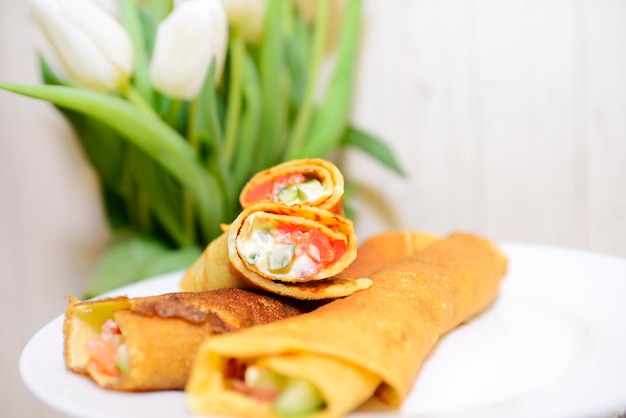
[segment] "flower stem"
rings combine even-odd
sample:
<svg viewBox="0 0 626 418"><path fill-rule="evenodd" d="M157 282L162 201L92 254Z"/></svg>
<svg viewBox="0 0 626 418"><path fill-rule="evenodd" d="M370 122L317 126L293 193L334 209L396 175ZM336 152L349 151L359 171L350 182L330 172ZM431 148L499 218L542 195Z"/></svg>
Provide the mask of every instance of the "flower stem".
<svg viewBox="0 0 626 418"><path fill-rule="evenodd" d="M243 39L238 31L234 31L230 44L231 65L230 66L231 71L229 83L228 100L228 110L225 129L225 136L224 151L226 163L230 166L233 160L237 143L238 131L241 116L242 102L242 91L243 71L245 56L245 45Z"/></svg>
<svg viewBox="0 0 626 418"><path fill-rule="evenodd" d="M156 115L155 111L139 92L129 83L121 87L120 90L127 100L142 110L146 112L151 114Z"/></svg>
<svg viewBox="0 0 626 418"><path fill-rule="evenodd" d="M128 155L127 164L129 164L128 168L131 174L133 191L131 199L134 198L132 206L135 214L135 220L139 229L147 233L151 230L149 202L146 192L142 187L138 186L139 183L135 176L142 174L136 172L139 164L138 160L142 158L138 149L131 145L128 151ZM120 87L120 91L128 101L143 111L156 115L152 107L147 103L139 92L129 83Z"/></svg>
<svg viewBox="0 0 626 418"><path fill-rule="evenodd" d="M326 45L326 41L328 29L329 11L329 0L318 0L317 5L315 27L313 42L313 46L310 59L309 78L302 104L298 112L286 154L287 158L291 158L297 153L304 143L308 132L313 113L313 101L320 67Z"/></svg>
<svg viewBox="0 0 626 418"><path fill-rule="evenodd" d="M187 190L183 190L183 225L188 239L192 242L196 241L195 217L194 210L194 201L192 195ZM190 103L187 138L189 143L198 154L200 145L196 127L197 117L196 119L198 103L198 98L194 98Z"/></svg>
<svg viewBox="0 0 626 418"><path fill-rule="evenodd" d="M188 115L189 115L188 126L188 131L187 135L188 141L194 150L197 152L199 151L199 139L197 134L198 130L195 128L198 122L197 118L199 99L195 97L190 103Z"/></svg>
<svg viewBox="0 0 626 418"><path fill-rule="evenodd" d="M333 73L325 89L324 95L312 121L307 140L300 149L291 154L291 158L324 156L337 147L348 125L351 100L353 95L355 66L356 67L362 19L363 0L352 0L346 3L346 8L343 16Z"/></svg>

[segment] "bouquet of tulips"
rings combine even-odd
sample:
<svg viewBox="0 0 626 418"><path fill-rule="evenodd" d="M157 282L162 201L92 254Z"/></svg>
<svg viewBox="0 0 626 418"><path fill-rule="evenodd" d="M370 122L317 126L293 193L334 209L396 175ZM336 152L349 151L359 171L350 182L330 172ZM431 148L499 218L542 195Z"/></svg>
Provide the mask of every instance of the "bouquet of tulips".
<svg viewBox="0 0 626 418"><path fill-rule="evenodd" d="M34 0L30 12L55 54L41 57L42 86L0 83L0 88L53 103L63 113L75 131L87 158L97 173L113 236L89 283L86 296L92 296L134 281L187 267L197 258L206 244L220 234L220 224L231 222L240 210L238 196L243 185L257 171L293 158L329 156L343 146L357 147L397 172L402 173L390 149L381 141L349 124L349 114L362 18L362 0L142 0L119 0L113 13L100 7L94 0ZM330 9L341 3L342 7L332 71L324 92L320 95L320 68L328 53Z"/></svg>

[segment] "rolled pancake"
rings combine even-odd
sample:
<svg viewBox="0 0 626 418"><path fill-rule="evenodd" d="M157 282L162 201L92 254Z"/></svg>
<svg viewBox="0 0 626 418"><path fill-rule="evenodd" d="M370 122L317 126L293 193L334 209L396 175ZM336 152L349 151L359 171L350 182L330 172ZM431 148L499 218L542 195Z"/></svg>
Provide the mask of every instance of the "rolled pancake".
<svg viewBox="0 0 626 418"><path fill-rule="evenodd" d="M186 390L188 406L193 413L210 413L242 416L275 417L270 403L255 400L233 388L233 381L224 377L226 363L234 361L247 366L267 367L285 376L305 378L317 387L325 400L326 407L310 416L319 417L339 417L355 409L376 392L383 402L398 407L409 392L426 357L441 336L489 307L497 296L501 280L506 271L507 259L491 241L469 234L453 234L448 238L435 242L408 258L372 276L373 286L369 289L329 303L309 313L212 339L202 344L198 352Z"/></svg>
<svg viewBox="0 0 626 418"><path fill-rule="evenodd" d="M259 172L252 177L243 188L240 194L240 204L244 209L257 202L276 202L289 205L298 204L314 206L337 213L343 213L342 198L344 191L344 179L339 169L329 161L317 158L307 158L288 161ZM307 181L315 183L313 187L299 186ZM288 195L288 199L280 199L283 195ZM290 190L282 191L290 186Z"/></svg>
<svg viewBox="0 0 626 418"><path fill-rule="evenodd" d="M222 289L213 292L175 293L139 298L120 297L81 302L70 296L64 326L64 353L66 367L72 372L89 376L99 385L105 388L126 391L142 391L176 389L183 389L187 381L192 361L200 343L211 336L240 330L244 328L285 318L313 309L313 305L269 295L261 295L238 289ZM129 371L114 375L103 373L90 363L90 357L85 346L91 338L99 335L103 325L108 319L113 319L121 331L128 353Z"/></svg>
<svg viewBox="0 0 626 418"><path fill-rule="evenodd" d="M345 269L337 276L344 278L369 277L373 274L401 261L406 258L424 249L433 243L439 240L437 236L423 232L415 231L392 230L376 234L368 238L358 247L356 259Z"/></svg>
<svg viewBox="0 0 626 418"><path fill-rule="evenodd" d="M293 298L315 300L342 297L371 286L371 282L368 278L337 277L356 257L357 240L352 222L343 216L318 208L298 205L289 206L273 203L257 203L243 210L230 226L228 231L209 244L203 253L185 273L180 283L180 289L184 291L201 291L231 287L268 292ZM269 259L272 255L274 240L278 240L278 230L283 227L293 230L295 235L299 237L309 234L325 237L325 247L334 254L332 260L322 263L312 262L308 252L298 255L299 244L295 245L292 261L283 269L273 270L269 267L269 262L260 262L262 258ZM266 239L256 237L259 230L272 241L268 256L267 251L252 262L252 256L257 247L251 247L251 243ZM306 239L305 245L309 246L316 241ZM310 271L311 262L315 267ZM267 234L262 231L272 231Z"/></svg>

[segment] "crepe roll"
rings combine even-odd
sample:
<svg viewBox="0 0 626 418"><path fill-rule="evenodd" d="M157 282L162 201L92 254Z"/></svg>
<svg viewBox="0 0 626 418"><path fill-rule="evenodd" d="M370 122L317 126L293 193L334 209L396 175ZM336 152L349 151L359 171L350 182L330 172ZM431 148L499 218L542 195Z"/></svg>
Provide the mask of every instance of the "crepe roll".
<svg viewBox="0 0 626 418"><path fill-rule="evenodd" d="M391 230L370 236L358 247L356 259L345 269L338 276L344 278L367 277L403 260L404 259L426 248L440 239L435 235L419 231Z"/></svg>
<svg viewBox="0 0 626 418"><path fill-rule="evenodd" d="M371 286L371 279L338 277L339 273L354 261L356 256L357 240L352 222L347 218L323 209L299 205L289 206L269 202L255 204L243 210L226 232L209 244L203 253L183 276L179 287L185 291L200 291L233 287L267 292L299 299L325 299L343 297Z"/></svg>
<svg viewBox="0 0 626 418"><path fill-rule="evenodd" d="M74 373L90 376L100 387L123 391L146 391L176 389L183 389L188 379L190 368L198 346L205 339L218 334L227 333L296 315L311 309L312 305L269 295L261 295L238 289L223 289L212 292L175 293L139 298L118 297L81 302L70 296L64 324L64 356L67 369Z"/></svg>
<svg viewBox="0 0 626 418"><path fill-rule="evenodd" d="M240 204L244 208L258 202L274 202L289 205L299 204L313 206L339 213L343 213L342 198L344 191L344 179L339 169L329 161L317 158L307 158L288 161L259 172L251 178L243 188L240 194Z"/></svg>
<svg viewBox="0 0 626 418"><path fill-rule="evenodd" d="M192 413L253 417L340 417L357 408L374 394L392 407L398 407L410 391L422 365L440 337L489 307L496 299L507 264L506 256L492 242L471 234L455 234L434 242L423 250L371 276L373 285L370 289L330 302L311 312L295 317L247 329L236 334L222 335L203 343L199 349L186 390L187 405Z"/></svg>

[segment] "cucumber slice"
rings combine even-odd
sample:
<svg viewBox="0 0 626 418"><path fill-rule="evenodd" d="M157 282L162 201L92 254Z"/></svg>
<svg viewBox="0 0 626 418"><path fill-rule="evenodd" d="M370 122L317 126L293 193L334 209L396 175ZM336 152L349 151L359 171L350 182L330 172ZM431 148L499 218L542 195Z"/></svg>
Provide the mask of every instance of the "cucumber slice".
<svg viewBox="0 0 626 418"><path fill-rule="evenodd" d="M294 203L298 197L298 190L296 186L289 186L281 189L277 195L278 202L286 204Z"/></svg>
<svg viewBox="0 0 626 418"><path fill-rule="evenodd" d="M278 201L285 204L292 204L316 200L325 194L325 191L320 181L316 179L310 179L303 183L297 184L281 189L277 196Z"/></svg>
<svg viewBox="0 0 626 418"><path fill-rule="evenodd" d="M280 375L269 369L264 367L248 366L245 371L244 380L247 386L252 387L261 387L272 388L278 390L282 389L286 380L284 376Z"/></svg>
<svg viewBox="0 0 626 418"><path fill-rule="evenodd" d="M325 405L324 399L318 389L309 380L298 378L294 378L289 381L281 393L272 405L273 411L277 414L284 417L299 417L321 410Z"/></svg>
<svg viewBox="0 0 626 418"><path fill-rule="evenodd" d="M320 181L316 179L311 179L298 185L298 198L302 201L312 201L319 198L324 195L325 191Z"/></svg>
<svg viewBox="0 0 626 418"><path fill-rule="evenodd" d="M126 344L120 344L117 348L115 363L116 368L122 373L127 373L130 369L128 348Z"/></svg>
<svg viewBox="0 0 626 418"><path fill-rule="evenodd" d="M256 264L258 258L260 254L259 252L253 252L249 254L248 254L246 258L246 260L249 264L253 265Z"/></svg>
<svg viewBox="0 0 626 418"><path fill-rule="evenodd" d="M272 246L274 242L274 238L273 233L266 229L255 229L252 233L250 237L250 244L255 246L266 247Z"/></svg>
<svg viewBox="0 0 626 418"><path fill-rule="evenodd" d="M287 245L278 245L269 252L268 259L268 268L272 271L280 270L288 266L291 262L293 258L295 247L294 243Z"/></svg>

